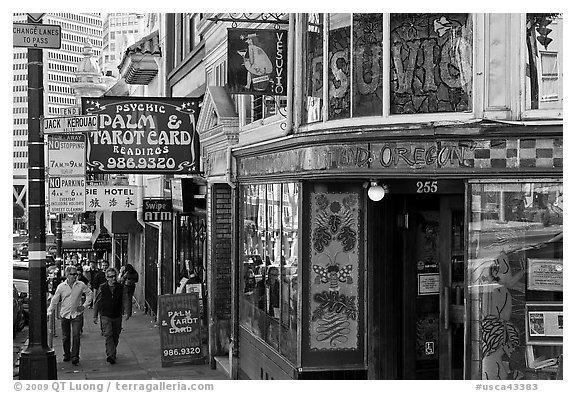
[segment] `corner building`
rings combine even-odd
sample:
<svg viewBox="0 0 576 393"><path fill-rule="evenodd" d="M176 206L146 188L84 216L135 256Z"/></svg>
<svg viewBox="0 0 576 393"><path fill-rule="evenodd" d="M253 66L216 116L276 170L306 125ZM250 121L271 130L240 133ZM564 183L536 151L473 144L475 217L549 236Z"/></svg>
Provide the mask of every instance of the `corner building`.
<svg viewBox="0 0 576 393"><path fill-rule="evenodd" d="M195 14L195 43L205 51L206 87L198 127L207 186L208 309L212 359L231 353L230 372L237 379L561 379L563 367L563 231L562 14L432 14L290 14L235 20L232 27L286 30L288 37L286 96L229 94L231 58L227 57L226 40L232 14ZM279 288L259 291L258 281L273 280L277 271Z"/></svg>

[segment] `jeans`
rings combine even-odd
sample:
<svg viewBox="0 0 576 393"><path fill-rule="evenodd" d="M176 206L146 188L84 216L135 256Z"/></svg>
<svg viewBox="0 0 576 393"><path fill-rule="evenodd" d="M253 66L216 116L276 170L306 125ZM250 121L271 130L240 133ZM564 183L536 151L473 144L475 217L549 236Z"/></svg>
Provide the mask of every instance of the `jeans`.
<svg viewBox="0 0 576 393"><path fill-rule="evenodd" d="M80 344L80 336L81 330L83 323L83 314L79 314L74 318L62 318L61 321L62 336L63 344L64 358L79 358ZM70 348L71 340L72 342L72 347Z"/></svg>
<svg viewBox="0 0 576 393"><path fill-rule="evenodd" d="M122 317L112 318L104 316L101 316L101 324L103 328L104 332L106 352L106 356L115 360L116 358L116 350L119 340L119 336L122 329Z"/></svg>

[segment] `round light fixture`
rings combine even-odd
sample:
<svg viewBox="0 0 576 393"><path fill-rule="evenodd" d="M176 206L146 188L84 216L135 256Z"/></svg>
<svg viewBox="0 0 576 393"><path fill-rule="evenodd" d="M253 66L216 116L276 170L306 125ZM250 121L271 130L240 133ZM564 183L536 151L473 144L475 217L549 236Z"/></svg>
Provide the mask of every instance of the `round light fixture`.
<svg viewBox="0 0 576 393"><path fill-rule="evenodd" d="M368 192L368 196L371 200L376 202L382 200L384 197L386 192L385 188L381 186L375 181L371 181L370 188L369 186Z"/></svg>

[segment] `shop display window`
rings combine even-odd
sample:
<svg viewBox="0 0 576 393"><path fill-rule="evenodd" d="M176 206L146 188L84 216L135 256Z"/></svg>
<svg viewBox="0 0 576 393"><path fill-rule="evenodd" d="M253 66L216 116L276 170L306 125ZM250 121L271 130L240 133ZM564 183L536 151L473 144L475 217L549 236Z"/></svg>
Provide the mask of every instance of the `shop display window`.
<svg viewBox="0 0 576 393"><path fill-rule="evenodd" d="M519 182L501 183L475 183L470 185L471 217L468 236L468 294L470 314L470 378L475 379L560 379L563 336L563 187L561 182Z"/></svg>
<svg viewBox="0 0 576 393"><path fill-rule="evenodd" d="M297 254L299 225L298 220L298 209L300 194L300 185L295 183L248 185L242 187L241 218L243 225L241 232L242 255L240 270L241 277L240 292L240 324L248 331L261 339L289 360L295 363L297 350L298 308L298 258Z"/></svg>

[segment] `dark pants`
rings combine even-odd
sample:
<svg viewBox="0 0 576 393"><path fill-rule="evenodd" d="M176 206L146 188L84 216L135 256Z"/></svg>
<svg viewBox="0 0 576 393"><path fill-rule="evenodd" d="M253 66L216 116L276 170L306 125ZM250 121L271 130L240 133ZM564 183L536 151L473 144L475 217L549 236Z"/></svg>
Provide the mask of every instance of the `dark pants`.
<svg viewBox="0 0 576 393"><path fill-rule="evenodd" d="M103 328L105 340L106 354L108 358L116 359L116 350L119 340L119 336L122 329L122 317L112 318L104 316L101 316L101 324Z"/></svg>
<svg viewBox="0 0 576 393"><path fill-rule="evenodd" d="M83 314L81 314L72 319L66 318L62 318L61 321L62 336L63 344L64 358L79 358L80 344L80 334L83 323Z"/></svg>

